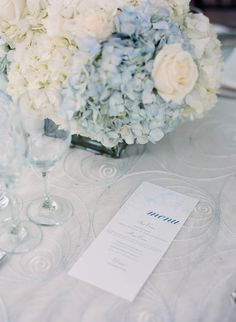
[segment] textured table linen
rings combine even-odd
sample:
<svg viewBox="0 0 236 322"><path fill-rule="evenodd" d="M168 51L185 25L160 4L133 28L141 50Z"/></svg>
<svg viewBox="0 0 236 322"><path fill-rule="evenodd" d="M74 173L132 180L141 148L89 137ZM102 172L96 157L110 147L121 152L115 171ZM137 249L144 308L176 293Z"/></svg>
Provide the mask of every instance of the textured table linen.
<svg viewBox="0 0 236 322"><path fill-rule="evenodd" d="M236 121L236 100L220 99L216 108L209 113L206 118L185 124L157 144L131 148L128 153L129 157L117 160L95 155L83 150L71 149L61 164L54 169L50 177L50 188L52 192L62 194L72 202L74 209L74 216L62 227L42 227L43 241L35 250L23 255L9 255L0 262L0 322L160 322L205 322L236 322L236 306L231 295L236 289ZM132 304L73 278L67 275L68 271L77 260L82 252L95 238L138 185L144 181L149 181L199 199L199 203L168 251L149 279L136 299ZM20 217L25 218L28 202L43 193L41 178L34 170L27 168L17 185L17 191L25 203Z"/></svg>

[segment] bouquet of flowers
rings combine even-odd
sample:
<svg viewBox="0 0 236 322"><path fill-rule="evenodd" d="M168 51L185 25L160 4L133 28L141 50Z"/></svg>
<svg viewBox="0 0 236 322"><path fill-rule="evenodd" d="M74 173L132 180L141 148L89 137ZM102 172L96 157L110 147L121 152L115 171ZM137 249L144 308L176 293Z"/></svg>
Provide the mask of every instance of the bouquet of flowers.
<svg viewBox="0 0 236 322"><path fill-rule="evenodd" d="M45 118L56 119L57 92L62 93L64 107L70 115L73 132L98 141L108 147L112 147L125 140L126 144L156 142L186 119L198 118L214 106L222 68L222 60L219 42L207 18L201 14L189 13L189 2L185 0L0 0L1 9L0 18L0 89L11 97L15 102L23 92L31 90L39 91L28 106Z"/></svg>

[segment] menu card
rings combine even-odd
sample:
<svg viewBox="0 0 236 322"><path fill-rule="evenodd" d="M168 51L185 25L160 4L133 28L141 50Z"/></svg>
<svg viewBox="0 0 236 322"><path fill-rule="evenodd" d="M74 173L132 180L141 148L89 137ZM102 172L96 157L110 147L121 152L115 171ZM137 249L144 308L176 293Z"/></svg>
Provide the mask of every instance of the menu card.
<svg viewBox="0 0 236 322"><path fill-rule="evenodd" d="M119 210L113 218L96 239L89 247L69 272L70 275L95 286L132 302L140 290L169 247L190 214L198 202L198 200L147 182L143 182Z"/></svg>

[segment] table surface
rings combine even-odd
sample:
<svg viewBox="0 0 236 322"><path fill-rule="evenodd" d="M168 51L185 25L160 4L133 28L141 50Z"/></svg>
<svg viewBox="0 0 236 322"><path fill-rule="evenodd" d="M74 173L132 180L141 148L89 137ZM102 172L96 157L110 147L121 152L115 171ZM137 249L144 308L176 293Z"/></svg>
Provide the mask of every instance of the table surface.
<svg viewBox="0 0 236 322"><path fill-rule="evenodd" d="M51 173L50 188L53 193L63 195L72 202L74 210L73 217L61 227L43 228L43 240L35 250L23 255L8 255L0 264L0 322L8 322L157 322L191 322L199 321L215 322L236 322L236 306L232 297L232 292L236 291L236 121L236 100L220 99L216 107L203 119L185 124L155 145L129 147L126 156L117 160L99 156L83 150L71 149L63 161ZM142 181L149 181L199 199L199 203L163 258L133 303L123 300L71 277L67 273L70 268L78 259L80 255L117 211L124 201ZM33 169L27 168L17 185L17 192L25 203L20 216L25 219L27 204L42 193L42 184L40 176Z"/></svg>

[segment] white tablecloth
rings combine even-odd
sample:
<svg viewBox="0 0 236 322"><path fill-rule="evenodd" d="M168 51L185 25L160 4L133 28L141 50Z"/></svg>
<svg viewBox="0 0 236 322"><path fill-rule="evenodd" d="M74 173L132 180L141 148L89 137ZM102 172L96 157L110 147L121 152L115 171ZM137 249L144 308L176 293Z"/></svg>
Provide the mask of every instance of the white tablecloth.
<svg viewBox="0 0 236 322"><path fill-rule="evenodd" d="M205 119L185 124L155 145L149 144L144 147L134 147L128 150L128 157L117 160L95 155L86 151L75 149L70 150L64 161L53 170L50 180L50 187L52 192L63 195L73 203L74 214L70 221L60 227L49 228L43 227L43 241L35 250L24 255L8 255L0 264L0 322L160 322L199 322L236 322L236 306L231 295L236 289L236 106L236 100L220 100L216 108L210 112ZM117 211L124 201L142 181L149 181L200 199L200 203L190 217L166 254L151 276L138 296L132 304L66 275L69 269L80 255ZM33 169L27 168L17 185L17 191L25 203L21 218L26 218L26 209L28 202L42 193L42 184L40 176Z"/></svg>

